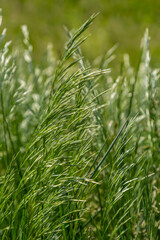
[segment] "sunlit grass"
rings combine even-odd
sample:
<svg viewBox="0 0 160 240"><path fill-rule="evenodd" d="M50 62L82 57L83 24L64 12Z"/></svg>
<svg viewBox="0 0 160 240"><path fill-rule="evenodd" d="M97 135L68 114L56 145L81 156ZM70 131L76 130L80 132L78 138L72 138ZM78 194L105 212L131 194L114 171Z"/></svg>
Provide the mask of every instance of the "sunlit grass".
<svg viewBox="0 0 160 240"><path fill-rule="evenodd" d="M0 238L9 240L30 239L158 239L159 233L159 118L159 70L151 70L148 46L149 42L148 31L146 31L142 44L137 68L133 69L130 65L128 55L125 54L120 75L113 78L111 73L115 70L109 68L116 46L94 64L89 63L82 54L80 47L85 40L85 31L93 22L96 15L92 15L75 33L67 31L68 39L61 59L55 60L50 45L37 66L33 61L32 54L33 49L30 43L28 30L26 26L21 26L24 37L24 48L12 49L11 43L5 43L5 31L1 34L0 65L0 155L1 158L0 185Z"/></svg>

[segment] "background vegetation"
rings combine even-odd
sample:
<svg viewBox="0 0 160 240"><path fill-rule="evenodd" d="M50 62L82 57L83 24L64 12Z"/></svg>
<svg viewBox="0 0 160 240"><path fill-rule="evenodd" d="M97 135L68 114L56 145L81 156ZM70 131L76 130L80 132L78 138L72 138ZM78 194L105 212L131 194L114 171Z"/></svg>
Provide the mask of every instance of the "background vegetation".
<svg viewBox="0 0 160 240"><path fill-rule="evenodd" d="M87 57L91 60L95 59L95 56L101 55L115 44L118 43L119 47L116 53L118 56L118 62L122 60L122 55L126 52L131 55L131 61L135 66L139 50L139 46L142 34L148 27L152 41L150 48L152 56L152 62L154 66L158 66L160 51L159 39L160 33L160 16L159 14L160 4L159 0L154 0L154 4L152 0L145 0L141 1L135 0L84 0L34 0L1 0L0 6L3 10L4 21L3 26L8 28L7 40L11 39L15 42L19 41L20 29L20 25L26 24L28 27L31 34L31 41L34 47L34 56L37 60L45 49L48 42L53 43L55 53L59 56L62 51L63 46L66 41L66 36L63 27L64 24L70 29L77 29L91 14L99 12L101 13L94 24L94 26L89 29L91 36L88 41L84 44L83 49Z"/></svg>

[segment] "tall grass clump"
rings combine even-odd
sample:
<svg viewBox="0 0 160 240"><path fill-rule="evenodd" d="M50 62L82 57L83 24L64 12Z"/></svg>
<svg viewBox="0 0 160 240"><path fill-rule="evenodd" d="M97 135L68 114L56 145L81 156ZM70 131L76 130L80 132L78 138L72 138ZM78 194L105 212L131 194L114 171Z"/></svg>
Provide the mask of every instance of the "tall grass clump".
<svg viewBox="0 0 160 240"><path fill-rule="evenodd" d="M114 57L115 46L92 64L87 61L83 55L80 47L86 39L85 32L92 23L96 15L92 15L76 32L71 32L65 29L68 37L68 41L60 59L56 60L53 55L52 47L50 45L37 65L34 61L32 55L33 49L29 39L29 33L26 26L22 26L24 45L13 48L11 42L5 42L6 29L2 31L0 39L0 164L0 239L6 240L55 239L159 239L159 197L159 157L159 123L159 70L151 68L148 46L149 42L148 31L146 31L141 47L139 60L135 70L130 64L128 55L124 55L124 59L121 65L120 75L112 78L112 70L109 66Z"/></svg>

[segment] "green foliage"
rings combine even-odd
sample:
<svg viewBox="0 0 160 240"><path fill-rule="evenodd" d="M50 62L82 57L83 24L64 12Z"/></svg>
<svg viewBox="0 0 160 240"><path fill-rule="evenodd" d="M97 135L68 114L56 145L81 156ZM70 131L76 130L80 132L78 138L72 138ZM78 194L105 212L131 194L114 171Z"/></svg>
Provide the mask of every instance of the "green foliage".
<svg viewBox="0 0 160 240"><path fill-rule="evenodd" d="M3 10L4 20L4 26L9 30L6 37L8 40L12 39L14 43L19 42L20 36L20 25L27 24L28 27L31 34L31 41L34 47L34 58L38 61L43 52L46 48L47 43L51 41L54 45L54 51L59 56L62 51L66 37L63 29L63 25L67 26L69 29L78 28L78 26L94 12L99 12L100 14L95 23L93 29L92 27L88 30L92 36L82 47L86 57L93 61L96 56L101 56L104 52L115 44L119 43L119 48L117 52L118 56L117 61L121 61L124 52L130 54L132 64L136 65L139 51L139 44L142 34L148 26L149 27L152 39L151 50L152 56L152 64L158 68L160 49L159 40L160 30L159 26L160 20L159 10L160 6L160 0L154 0L154 4L151 0L145 0L141 1L135 0L84 0L13 0L1 0L1 4L0 6ZM119 69L115 63L113 67L117 67L117 73Z"/></svg>
<svg viewBox="0 0 160 240"><path fill-rule="evenodd" d="M159 82L159 70L151 70L148 46L149 42L148 31L146 31L141 48L140 58L136 71L130 65L128 55L125 55L120 75L113 79L111 71L108 66L113 59L114 47L93 65L86 61L80 49L81 45L85 40L84 32L92 23L96 15L92 15L76 32L66 31L69 38L62 56L58 61L54 58L51 45L49 46L39 64L35 64L27 26L21 26L24 38L24 48L11 49L10 42L4 43L5 31L1 33L0 44L0 142L0 238L5 240L54 239L158 239L159 234L159 157Z"/></svg>

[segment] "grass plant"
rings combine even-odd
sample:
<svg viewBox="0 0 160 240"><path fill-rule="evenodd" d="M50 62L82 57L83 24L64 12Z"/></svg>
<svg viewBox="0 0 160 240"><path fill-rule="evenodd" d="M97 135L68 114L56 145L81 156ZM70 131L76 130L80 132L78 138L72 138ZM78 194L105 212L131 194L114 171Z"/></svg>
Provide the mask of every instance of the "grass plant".
<svg viewBox="0 0 160 240"><path fill-rule="evenodd" d="M139 61L135 70L130 64L128 55L124 55L119 76L112 77L113 70L109 66L114 57L115 46L91 65L82 54L80 46L86 39L85 31L92 23L96 15L92 15L77 31L71 32L66 29L68 40L60 59L56 60L53 55L51 46L48 47L39 63L35 65L32 55L33 50L29 38L29 33L26 26L22 26L24 46L13 48L11 42L5 43L5 30L3 30L0 39L0 158L0 239L7 240L78 239L127 239L151 239L158 240L160 235L159 229L160 225L159 211L160 193L159 161L160 157L159 150L160 143L159 134L159 100L159 70L151 68L150 63L148 30L146 32L141 45Z"/></svg>

